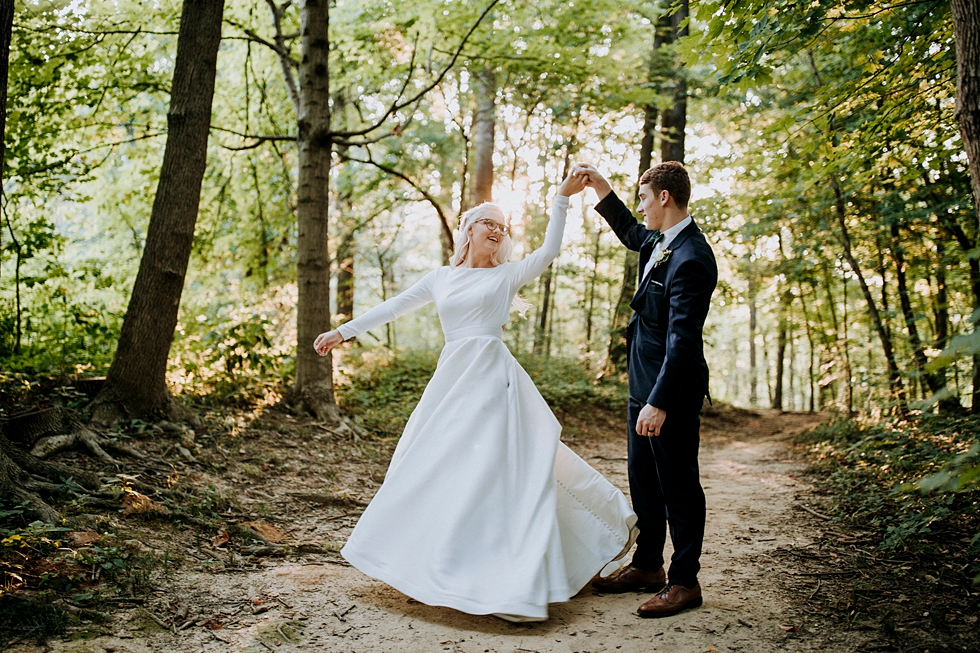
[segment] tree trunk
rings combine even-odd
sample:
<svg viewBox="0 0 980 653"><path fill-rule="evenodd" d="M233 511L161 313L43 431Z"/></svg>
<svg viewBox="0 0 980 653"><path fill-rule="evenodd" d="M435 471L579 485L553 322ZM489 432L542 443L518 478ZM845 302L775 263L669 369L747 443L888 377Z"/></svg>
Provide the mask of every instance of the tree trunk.
<svg viewBox="0 0 980 653"><path fill-rule="evenodd" d="M538 324L536 325L535 334L532 350L533 353L539 355L545 352L548 321L551 301L551 293L553 269L554 263L552 263L546 269L541 277L543 289L543 293L542 306L539 315Z"/></svg>
<svg viewBox="0 0 980 653"><path fill-rule="evenodd" d="M885 329L884 324L858 262L853 254L846 223L846 215L845 204L842 192L836 178L831 178L831 185L835 194L835 204L842 246L845 257L860 286L886 358L889 381L893 398L896 402L898 410L904 414L907 409L906 405L905 392L895 357L892 341Z"/></svg>
<svg viewBox="0 0 980 653"><path fill-rule="evenodd" d="M258 167L255 162L254 158L250 158L250 163L253 175L253 180L256 196L256 210L258 222L259 239L258 265L261 275L261 286L263 290L267 288L268 284L269 244L268 230L265 219L264 209L261 191L261 186L258 175Z"/></svg>
<svg viewBox="0 0 980 653"><path fill-rule="evenodd" d="M758 405L758 375L756 338L757 326L757 284L752 280L750 280L749 297L749 349L750 365L749 376L750 404L753 408Z"/></svg>
<svg viewBox="0 0 980 653"><path fill-rule="evenodd" d="M12 37L12 26L15 0L0 0L0 164L4 161L5 155L4 139L5 131L9 60L9 54ZM2 176L3 170L2 165L0 165L0 188L4 180Z"/></svg>
<svg viewBox="0 0 980 653"><path fill-rule="evenodd" d="M672 107L662 113L661 139L661 161L677 161L683 163L685 155L685 140L687 97L687 87L683 67L675 61L671 73L674 80ZM677 10L670 17L671 33L671 42L675 42L688 34L688 28L687 21L689 13L689 0L681 0Z"/></svg>
<svg viewBox="0 0 980 653"><path fill-rule="evenodd" d="M296 379L289 400L301 410L313 413L318 419L336 422L341 418L335 402L332 381L332 356L319 356L311 345L318 334L330 328L330 264L328 252L329 179L333 136L330 131L329 59L329 0L303 0L300 4L301 61L299 67L300 110L297 116L298 128L297 143L298 147L297 270L298 299L297 304L297 338Z"/></svg>
<svg viewBox="0 0 980 653"><path fill-rule="evenodd" d="M494 152L495 125L496 76L492 69L487 68L477 72L474 76L474 91L476 98L476 112L474 122L474 176L470 206L475 206L484 202L492 201L494 174L493 156Z"/></svg>
<svg viewBox="0 0 980 653"><path fill-rule="evenodd" d="M973 191L975 211L980 204L980 5L974 0L950 0L953 22L957 59L957 82L955 115L968 160Z"/></svg>
<svg viewBox="0 0 980 653"><path fill-rule="evenodd" d="M776 361L774 390L773 388L771 408L781 410L783 409L783 391L784 379L785 357L787 342L787 327L784 312L786 308L781 301L778 327Z"/></svg>
<svg viewBox="0 0 980 653"><path fill-rule="evenodd" d="M955 115L968 160L974 200L974 221L977 222L977 213L980 208L980 7L975 0L950 0L957 57L957 83ZM980 413L980 355L973 355L973 391L971 413ZM971 256L970 263L971 282L974 288L975 307L980 307L980 293L977 289L980 277L976 259Z"/></svg>
<svg viewBox="0 0 980 653"><path fill-rule="evenodd" d="M804 317L804 321L809 353L808 368L809 400L809 413L815 412L815 386L814 365L815 345L812 333L811 323L802 284L798 285Z"/></svg>
<svg viewBox="0 0 980 653"><path fill-rule="evenodd" d="M167 360L176 324L181 294L192 245L206 163L218 47L220 42L224 0L184 0L182 11L168 118L168 133L162 167L141 262L124 321L117 350L102 390L93 403L93 420L110 424L125 415L130 417L169 416L182 413L170 396L166 383Z"/></svg>
<svg viewBox="0 0 980 653"><path fill-rule="evenodd" d="M336 319L339 324L354 319L354 233L347 233L341 239L337 249L336 258L339 265L336 274L337 290L337 312Z"/></svg>
<svg viewBox="0 0 980 653"><path fill-rule="evenodd" d="M945 349L949 341L949 308L946 273L945 246L938 238L935 243L937 252L937 263L935 267L936 291L933 296L933 307L935 322L935 334L933 346L940 351ZM936 377L943 387L947 386L946 368L942 368L936 371ZM962 407L957 398L953 397L958 405Z"/></svg>
<svg viewBox="0 0 980 653"><path fill-rule="evenodd" d="M9 53L12 37L12 26L14 10L14 0L0 0L0 188L2 188L4 180L2 176L5 153L5 130L8 78L9 60ZM14 236L9 216L6 214L6 220L16 252L15 271L15 292L16 314L14 353L19 354L22 336L20 294L20 278L21 248ZM2 233L3 225L0 223L0 245L2 245Z"/></svg>
<svg viewBox="0 0 980 653"><path fill-rule="evenodd" d="M845 386L847 414L849 418L854 416L854 393L852 371L850 360L849 348L848 317L848 304L847 277L842 274L842 319L842 345L843 358L846 375L846 388Z"/></svg>
<svg viewBox="0 0 980 653"><path fill-rule="evenodd" d="M900 243L900 233L897 223L893 223L890 227L890 233L892 241L891 246L892 255L896 266L896 277L901 308L906 325L906 329L913 352L913 357L917 368L931 393L934 394L943 389L945 384L941 384L936 375L927 371L928 361L925 352L925 346L920 336L916 322L907 285L906 271L906 262L904 258L904 251Z"/></svg>

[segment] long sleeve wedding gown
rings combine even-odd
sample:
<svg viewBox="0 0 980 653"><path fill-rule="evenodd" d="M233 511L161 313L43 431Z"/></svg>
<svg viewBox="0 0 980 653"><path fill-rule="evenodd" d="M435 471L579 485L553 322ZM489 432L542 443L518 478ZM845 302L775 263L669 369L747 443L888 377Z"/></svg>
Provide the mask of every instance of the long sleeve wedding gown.
<svg viewBox="0 0 980 653"><path fill-rule="evenodd" d="M559 252L569 198L556 198L543 246L521 261L490 268L443 267L430 272L411 288L338 328L346 340L434 301L446 340L435 372L409 420L393 456L384 482L361 517L341 553L357 569L426 604L451 607L472 614L501 614L517 620L546 619L548 603L566 601L627 546L636 517L623 494L558 440L562 428L533 383L502 341L502 326L508 321L512 299L520 288L543 272Z"/></svg>

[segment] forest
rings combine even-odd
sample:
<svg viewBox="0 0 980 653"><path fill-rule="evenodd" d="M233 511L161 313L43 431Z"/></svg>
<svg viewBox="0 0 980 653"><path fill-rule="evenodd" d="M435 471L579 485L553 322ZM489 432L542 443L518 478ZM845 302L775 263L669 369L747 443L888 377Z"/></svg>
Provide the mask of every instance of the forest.
<svg viewBox="0 0 980 653"><path fill-rule="evenodd" d="M684 162L694 182L691 212L713 248L721 273L704 332L713 408L747 415L814 414L820 424L793 440L827 497L817 515L863 531L879 559L949 557L957 571L935 581L966 590L966 614L977 614L980 546L980 83L980 6L972 0L302 0L0 0L0 210L0 625L19 638L58 631L47 621L26 634L14 629L19 602L38 597L57 614L88 617L98 608L63 585L42 580L37 565L54 554L77 515L143 512L143 522L170 519L221 534L221 510L233 505L177 469L200 467L210 451L239 451L237 437L276 414L324 429L339 451L395 441L435 364L444 339L431 305L320 357L311 348L314 338L400 292L449 259L461 214L484 201L497 202L507 214L518 260L540 246L557 186L578 161L595 164L629 205L642 172L660 161ZM531 310L512 314L503 337L557 413L624 410L626 335L638 264L595 211L596 195L588 191L572 197L561 254L543 275L520 291ZM300 428L290 435L301 448L312 437ZM885 638L902 639L885 620Z"/></svg>

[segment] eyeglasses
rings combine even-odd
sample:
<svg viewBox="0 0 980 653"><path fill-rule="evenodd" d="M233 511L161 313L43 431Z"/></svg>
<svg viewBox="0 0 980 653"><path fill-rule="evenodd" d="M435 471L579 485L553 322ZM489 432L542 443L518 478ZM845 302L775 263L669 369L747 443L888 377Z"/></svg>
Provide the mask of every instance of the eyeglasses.
<svg viewBox="0 0 980 653"><path fill-rule="evenodd" d="M511 232L509 228L489 218L484 218L474 221L483 224L491 231L500 233L505 236L509 236Z"/></svg>

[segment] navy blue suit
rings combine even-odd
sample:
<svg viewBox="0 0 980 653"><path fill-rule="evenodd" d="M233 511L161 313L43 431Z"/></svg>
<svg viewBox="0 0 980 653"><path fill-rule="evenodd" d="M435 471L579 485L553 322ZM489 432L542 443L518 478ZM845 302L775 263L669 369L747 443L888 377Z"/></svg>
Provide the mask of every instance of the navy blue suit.
<svg viewBox="0 0 980 653"><path fill-rule="evenodd" d="M640 282L630 305L635 310L627 329L629 387L628 426L628 465L631 497L640 532L632 565L647 571L656 571L664 564L663 551L668 523L674 552L668 574L670 581L690 588L696 584L705 525L705 497L699 481L698 455L701 405L708 392L709 373L703 352L702 330L717 281L717 268L713 252L697 225L692 222L679 233L667 247L672 254L645 277L641 277L653 251L655 232L638 223L626 205L612 192L594 207L626 247L639 253ZM639 412L647 403L667 412L659 437L639 436L635 430Z"/></svg>

